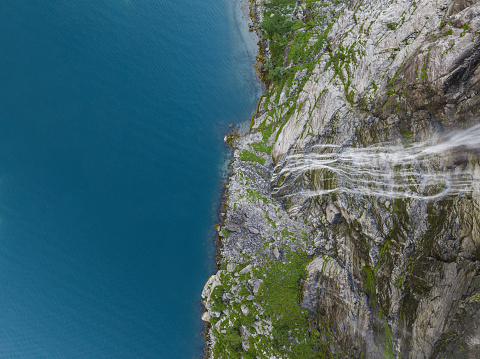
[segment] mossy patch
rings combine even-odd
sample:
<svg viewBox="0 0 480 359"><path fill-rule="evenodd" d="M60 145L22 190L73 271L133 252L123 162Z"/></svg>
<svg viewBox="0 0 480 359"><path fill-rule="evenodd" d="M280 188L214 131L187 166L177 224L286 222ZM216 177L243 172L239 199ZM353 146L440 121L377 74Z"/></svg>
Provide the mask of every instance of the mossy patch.
<svg viewBox="0 0 480 359"><path fill-rule="evenodd" d="M239 159L243 161L257 162L263 165L264 164L266 160L263 158L247 150L243 150L240 154Z"/></svg>

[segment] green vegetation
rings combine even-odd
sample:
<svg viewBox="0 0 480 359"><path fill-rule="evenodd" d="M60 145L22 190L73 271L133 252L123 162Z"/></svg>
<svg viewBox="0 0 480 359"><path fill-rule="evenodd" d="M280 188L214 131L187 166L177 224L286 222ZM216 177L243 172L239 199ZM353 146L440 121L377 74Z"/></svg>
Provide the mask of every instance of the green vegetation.
<svg viewBox="0 0 480 359"><path fill-rule="evenodd" d="M391 243L391 239L389 239L382 247L379 254L378 259L378 263L374 270L375 277L377 274L378 270L380 266L382 257L385 253L389 244Z"/></svg>
<svg viewBox="0 0 480 359"><path fill-rule="evenodd" d="M269 45L269 49L272 57L265 63L265 68L268 73L268 77L270 81L278 81L285 73L283 55L288 42L288 40L284 35L290 32L294 22L288 17L277 11L264 11L264 19L260 26L266 33L264 37L270 40Z"/></svg>
<svg viewBox="0 0 480 359"><path fill-rule="evenodd" d="M365 273L366 276L365 281L366 285L366 289L369 291L372 296L376 293L376 287L375 282L374 273L370 267L368 266L364 266L363 269Z"/></svg>
<svg viewBox="0 0 480 359"><path fill-rule="evenodd" d="M253 143L248 145L255 151L265 153L269 155L271 154L273 146L267 146L267 144L263 142L261 143Z"/></svg>
<svg viewBox="0 0 480 359"><path fill-rule="evenodd" d="M391 330L386 320L385 315L383 311L381 311L377 314L379 315L379 319L383 321L383 326L385 334L385 344L384 349L385 359L395 359L395 351L393 347L393 339L392 335Z"/></svg>
<svg viewBox="0 0 480 359"><path fill-rule="evenodd" d="M300 308L301 285L309 259L303 251L292 252L296 241L309 241L309 234L303 232L299 234L297 228L285 228L285 221L272 220L265 211L265 222L271 233L260 239L263 234L255 236L261 242L255 250L256 264L259 257L262 264L243 274L239 273L242 265L237 265L233 273L222 272L222 285L211 296L216 310L224 312L218 317L212 318L212 331L218 340L213 351L214 358L253 358L259 357L305 358L331 358L350 355L345 352L331 324L320 301L315 315ZM312 114L319 101L325 101L326 87L303 102L298 101L299 95L315 67L322 64L318 70L322 76L333 74L330 81L338 86L343 85L347 101L352 105L356 102L372 106L372 96L378 95L378 82L372 81L367 95L354 87L353 78L359 59L365 55L365 45L359 37L345 36L345 42L328 44L327 36L339 15L348 5L334 6L339 0L305 0L307 9L302 20L297 20L291 16L297 0L271 0L264 6L263 21L259 26L265 32L264 37L269 40L270 59L263 65L268 75L266 97L258 103L256 117L262 112L262 123L252 121L252 127L262 134L262 139L250 144L240 154L240 160L265 164L267 156L272 154L273 145L288 121L295 121L300 111ZM368 294L373 316L377 313L379 321L374 325L377 334L385 335L382 344L386 358L393 358L395 354L395 343L384 310L388 305L381 296L394 252L399 223L394 219L393 228L381 249L375 268L367 258L360 268L364 291ZM246 187L238 198L251 203L260 201L270 203L267 197L254 188L248 188L247 176L239 182ZM386 72L389 96L395 95L402 79L405 60L392 77L393 72ZM417 76L426 80L430 48L426 57L416 67ZM407 15L403 14L402 19L385 24L390 30L395 30L403 24ZM308 121L303 124L303 135L317 134L316 130ZM333 134L338 129L339 117L335 114L330 122ZM271 248L276 240L282 240L274 245L281 251L281 256L272 256ZM245 266L252 258L244 252L238 259ZM263 177L267 177L267 169L258 167L251 169ZM258 278L263 281L253 299L253 285ZM376 20L359 25L367 32ZM324 188L333 188L330 178L324 177ZM405 278L404 272L394 285L402 286ZM405 269L407 277L413 266L409 261ZM411 141L411 134L404 132L405 143ZM249 350L245 351L242 347L242 341L248 341ZM358 226L347 227L351 236ZM393 62L398 49L394 50L391 56ZM395 217L399 216L395 202ZM354 5L348 9L357 12ZM326 62L319 61L323 55ZM225 238L230 234L221 232Z"/></svg>
<svg viewBox="0 0 480 359"><path fill-rule="evenodd" d="M226 309L226 305L223 303L222 298L224 291L222 287L221 286L217 286L212 292L211 297L210 295L210 300L212 307L213 311L220 312Z"/></svg>
<svg viewBox="0 0 480 359"><path fill-rule="evenodd" d="M275 261L269 260L265 265L255 268L244 274L239 273L246 266L242 265L236 266L235 273L223 272L221 276L221 285L215 287L210 298L210 302L215 311L219 312L229 310L228 320L221 321L218 326L218 317L211 318L212 325L211 329L218 339L212 349L213 358L256 358L258 354L263 357L268 356L285 357L297 359L322 358L328 356L329 341L334 339L327 329L321 333L315 324L312 314L300 308L301 279L305 277L305 267L309 263L309 259L303 251L288 254L283 261ZM263 280L253 303L245 298L251 294L251 289L248 285L248 279L252 276ZM273 328L261 335L242 337L240 330L241 325L251 333L255 333L262 323ZM240 288L236 284L237 296L241 300L231 301L227 306L222 299L226 293L232 293L235 283L240 283ZM243 340L249 341L249 350L245 351L242 347ZM245 316L242 311L244 307L248 308L249 314Z"/></svg>
<svg viewBox="0 0 480 359"><path fill-rule="evenodd" d="M295 253L288 258L286 264L279 262L271 262L269 267L266 271L266 277L259 291L259 297L260 303L265 309L265 314L272 318L273 332L272 346L280 353L288 354L288 358L308 358L312 356L313 352L312 344L310 341L308 320L309 313L299 307L299 297L300 287L298 283L304 272L304 268L308 263L307 259L303 253ZM293 344L291 338L296 338L301 344Z"/></svg>
<svg viewBox="0 0 480 359"><path fill-rule="evenodd" d="M239 158L241 159L239 160L246 161L257 162L263 165L265 163L265 159L260 157L257 155L247 150L243 150L240 154Z"/></svg>
<svg viewBox="0 0 480 359"><path fill-rule="evenodd" d="M284 126L291 117L299 113L304 103L297 105L298 96L323 55L327 53L327 36L341 12L342 7L336 7L342 0L308 0L305 5L310 9L302 20L293 20L291 15L296 5L296 0L274 0L264 5L263 20L259 26L264 32L263 37L269 40L270 59L264 65L261 74L267 86L263 108L269 112L257 130L263 134L263 142L249 145L253 152L271 154L272 146L268 146L274 133L276 142ZM330 53L330 60L327 67L335 63L336 75L340 76L345 85L347 100L353 104L356 94L350 79L352 71L351 66L355 66L356 59L362 52L362 47L356 48L354 44L348 46L345 56L349 57L346 64L342 64L341 54ZM315 130L306 122L301 137L313 134ZM315 104L307 103L309 112L312 112L321 96L317 96ZM342 65L348 74L344 77Z"/></svg>
<svg viewBox="0 0 480 359"><path fill-rule="evenodd" d="M284 84L287 79L283 79L285 76L290 82L298 71L303 70L299 66L304 66L310 64L317 59L318 55L322 50L326 43L326 37L330 27L324 32L319 30L318 25L324 24L326 20L326 15L313 15L315 12L303 21L299 20L294 20L289 16L296 4L296 0L274 0L265 5L266 9L263 13L263 20L259 27L265 31L264 38L269 40L270 59L265 63L264 67L268 74L268 80L277 85ZM307 7L312 7L320 1L311 0L307 0ZM312 70L313 66L306 66ZM288 70L285 68L290 65Z"/></svg>
<svg viewBox="0 0 480 359"><path fill-rule="evenodd" d="M444 55L450 51L453 47L454 46L454 42L452 40L452 42L448 48L441 54Z"/></svg>
<svg viewBox="0 0 480 359"><path fill-rule="evenodd" d="M334 75L331 81L335 81L335 78L339 78L342 83L344 87L347 100L351 103L353 103L354 95L353 89L350 89L351 83L351 78L353 75L352 67L350 66L356 62L355 58L362 55L361 50L356 48L356 43L352 43L349 47L345 47L341 44L340 44L337 51L331 53L329 61L327 63L326 67L332 66L334 71Z"/></svg>
<svg viewBox="0 0 480 359"><path fill-rule="evenodd" d="M309 8L313 7L315 4L316 3L320 1L321 0L306 0L306 7Z"/></svg>
<svg viewBox="0 0 480 359"><path fill-rule="evenodd" d="M389 22L391 23L387 23L386 25L390 30L394 30L396 29L398 24L395 22Z"/></svg>
<svg viewBox="0 0 480 359"><path fill-rule="evenodd" d="M250 200L252 202L259 199L263 201L266 204L270 203L269 202L269 200L265 197L260 194L257 190L252 190L254 189L247 188L246 191Z"/></svg>
<svg viewBox="0 0 480 359"><path fill-rule="evenodd" d="M460 35L460 37L463 37L468 29L469 24L470 26L470 21L468 21L463 27L462 26L463 30Z"/></svg>
<svg viewBox="0 0 480 359"><path fill-rule="evenodd" d="M290 232L286 229L285 229L280 232L282 236L283 237L287 237L292 236L295 234L291 232Z"/></svg>

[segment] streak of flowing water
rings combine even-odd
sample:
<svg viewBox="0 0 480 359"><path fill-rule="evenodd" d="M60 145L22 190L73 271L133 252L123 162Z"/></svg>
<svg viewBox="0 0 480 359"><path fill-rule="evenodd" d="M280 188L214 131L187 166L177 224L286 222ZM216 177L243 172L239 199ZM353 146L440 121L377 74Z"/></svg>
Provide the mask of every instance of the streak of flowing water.
<svg viewBox="0 0 480 359"><path fill-rule="evenodd" d="M465 165L453 166L451 160L457 160L470 151L480 149L480 124L470 128L445 135L434 141L419 142L406 147L402 145L390 143L381 143L362 148L345 147L334 145L315 145L310 153L293 154L286 157L285 161L279 164L272 182L281 184L274 190L289 196L315 197L334 192L370 196L382 196L391 198L438 199L450 195L467 194L473 191L475 179L471 170ZM300 183L306 179L317 184L306 189Z"/></svg>

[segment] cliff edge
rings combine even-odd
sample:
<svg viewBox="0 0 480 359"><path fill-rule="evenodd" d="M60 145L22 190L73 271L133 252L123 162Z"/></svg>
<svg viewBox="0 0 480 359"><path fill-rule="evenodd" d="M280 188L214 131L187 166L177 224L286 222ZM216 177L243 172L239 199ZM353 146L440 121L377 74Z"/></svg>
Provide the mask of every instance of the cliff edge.
<svg viewBox="0 0 480 359"><path fill-rule="evenodd" d="M262 39L258 70L268 86L248 133L227 138L236 147L219 236L218 272L208 279L202 294L205 310L207 358L480 358L480 2L472 0L373 0L369 1L255 0L250 10Z"/></svg>

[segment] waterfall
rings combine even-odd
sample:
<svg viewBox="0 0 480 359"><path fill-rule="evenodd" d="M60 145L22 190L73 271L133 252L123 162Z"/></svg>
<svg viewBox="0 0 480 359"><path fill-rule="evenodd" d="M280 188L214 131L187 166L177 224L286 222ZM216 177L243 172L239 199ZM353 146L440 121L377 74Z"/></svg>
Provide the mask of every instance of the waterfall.
<svg viewBox="0 0 480 359"><path fill-rule="evenodd" d="M480 124L467 129L450 133L442 136L436 141L429 141L414 143L408 146L391 143L382 143L360 148L323 144L314 146L309 153L290 154L276 169L273 182L279 184L274 188L274 192L286 193L285 197L299 195L310 197L336 192L372 196L382 196L392 198L436 199L451 195L467 194L473 191L475 180L473 169L466 165L466 155L475 155L475 150L480 149ZM307 181L307 186L301 185Z"/></svg>

